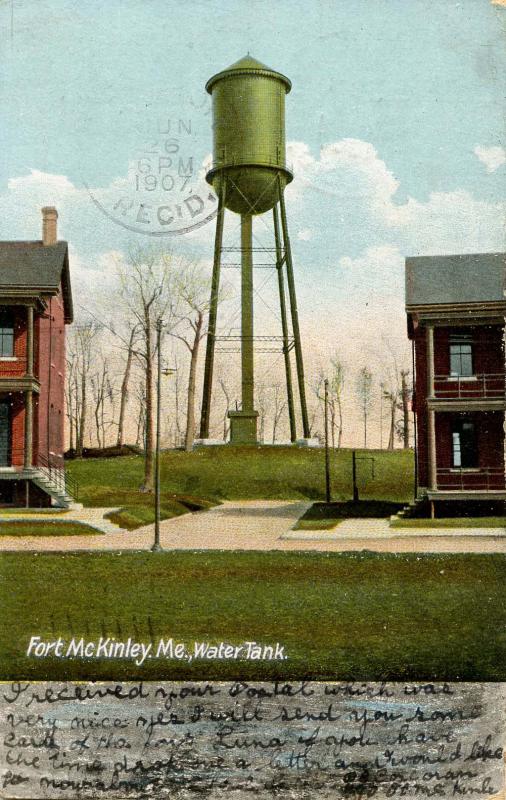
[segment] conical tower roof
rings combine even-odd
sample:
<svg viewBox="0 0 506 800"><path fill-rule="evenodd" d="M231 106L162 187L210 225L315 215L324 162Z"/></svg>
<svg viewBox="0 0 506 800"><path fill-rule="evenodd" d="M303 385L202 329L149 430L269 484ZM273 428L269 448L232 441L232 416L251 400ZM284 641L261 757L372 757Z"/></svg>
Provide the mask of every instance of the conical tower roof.
<svg viewBox="0 0 506 800"><path fill-rule="evenodd" d="M287 93L291 90L291 82L286 76L272 69L255 59L248 53L247 55L230 66L211 77L206 84L206 90L212 94L212 88L217 81L232 76L247 74L251 74L268 77L273 77L283 82Z"/></svg>

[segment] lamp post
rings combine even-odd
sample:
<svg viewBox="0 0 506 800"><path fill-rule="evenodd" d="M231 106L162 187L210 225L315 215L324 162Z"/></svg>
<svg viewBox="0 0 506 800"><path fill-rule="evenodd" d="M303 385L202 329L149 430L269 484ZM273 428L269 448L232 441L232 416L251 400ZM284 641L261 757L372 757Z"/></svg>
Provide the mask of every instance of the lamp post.
<svg viewBox="0 0 506 800"><path fill-rule="evenodd" d="M162 551L160 540L160 445L161 433L161 380L162 374L167 375L173 374L175 370L169 368L162 370L161 339L162 335L163 323L162 318L158 318L156 324L157 358L157 395L156 418L155 466L155 538L151 550L154 552Z"/></svg>
<svg viewBox="0 0 506 800"><path fill-rule="evenodd" d="M329 440L329 422L328 407L329 381L326 379L324 383L324 391L325 389L324 399L325 435L325 468L326 490L326 502L331 503L330 467Z"/></svg>

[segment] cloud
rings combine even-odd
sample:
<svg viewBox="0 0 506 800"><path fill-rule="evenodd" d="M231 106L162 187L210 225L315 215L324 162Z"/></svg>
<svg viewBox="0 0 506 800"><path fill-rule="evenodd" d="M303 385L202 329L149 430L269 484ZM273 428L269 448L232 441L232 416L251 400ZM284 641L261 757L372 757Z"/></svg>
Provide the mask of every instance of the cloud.
<svg viewBox="0 0 506 800"><path fill-rule="evenodd" d="M166 215L170 204L176 218L177 200L180 204L183 218L178 227L193 223L176 189L172 192L139 192L135 191L136 165L132 162L126 165L125 175L118 176L105 185L76 185L66 175L47 173L32 167L26 174L9 178L5 190L0 193L0 213L3 219L8 221L8 238L35 239L40 237L41 226L40 209L46 205L56 205L59 215L59 236L72 242L81 255L98 259L100 254L112 249L123 250L133 242L144 239L143 233L162 230L156 219L161 204ZM208 252L212 248L213 226L212 220L191 234L147 237L146 241L156 241L168 247L181 249L193 247ZM192 197L200 193L206 199L205 214L211 214L217 204L207 200L211 190L204 181L202 165L195 165L195 181ZM150 218L150 223L143 226L135 221L141 203L145 203L143 215Z"/></svg>
<svg viewBox="0 0 506 800"><path fill-rule="evenodd" d="M289 142L288 151L297 169L294 182L286 189L300 227L312 229L315 245L320 238L328 252L350 250L353 244L363 249L372 243L392 241L404 254L472 252L500 249L504 242L504 207L502 203L491 203L476 199L469 191L462 189L431 193L424 201L411 196L401 203L399 196L400 182L379 155L372 143L349 138L324 145L316 159L304 142ZM494 148L494 166L500 159ZM492 164L489 147L487 156Z"/></svg>
<svg viewBox="0 0 506 800"><path fill-rule="evenodd" d="M29 174L22 176L10 178L8 181L8 189L13 192L29 193L32 195L43 195L46 202L53 203L64 195L71 195L77 191L75 187L66 176L42 172L35 169L31 169Z"/></svg>
<svg viewBox="0 0 506 800"><path fill-rule="evenodd" d="M474 152L478 158L485 166L488 173L493 173L506 162L506 151L500 146L487 146L478 145L474 148Z"/></svg>
<svg viewBox="0 0 506 800"><path fill-rule="evenodd" d="M488 251L504 248L504 211L501 204L482 201L463 189L432 193L422 200L412 196L400 202L400 181L370 142L348 138L326 144L315 156L305 142L289 142L288 160L295 172L295 180L287 189L288 227L294 232L292 243L300 308L313 308L314 348L323 347L340 337L349 343L373 340L368 331L390 331L399 343L405 343L403 258L408 255ZM59 209L59 231L72 245L71 253L74 285L84 299L113 296L113 280L118 253L127 252L132 241L153 241L125 230L103 215L94 205L86 188L74 185L65 175L49 174L32 168L26 175L11 178L0 198L0 215L9 222L8 238L39 238L41 229L40 206L54 203ZM156 241L197 259L210 261L213 251L214 225L213 221L191 234ZM128 185L126 177L121 177L91 190L108 208ZM255 220L254 231L257 244L273 247L270 215ZM224 246L237 246L239 239L239 217L226 214ZM262 287L271 274L258 273L259 289L266 304L277 308L270 285ZM223 269L223 280L237 284L238 271ZM322 338L320 321L329 318Z"/></svg>

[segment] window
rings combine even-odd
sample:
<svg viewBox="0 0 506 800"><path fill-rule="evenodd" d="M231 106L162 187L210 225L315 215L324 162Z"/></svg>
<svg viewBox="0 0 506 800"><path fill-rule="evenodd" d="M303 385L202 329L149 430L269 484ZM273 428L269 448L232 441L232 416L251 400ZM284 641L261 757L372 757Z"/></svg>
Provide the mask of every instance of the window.
<svg viewBox="0 0 506 800"><path fill-rule="evenodd" d="M0 309L0 357L12 357L14 354L14 317L11 311L4 309Z"/></svg>
<svg viewBox="0 0 506 800"><path fill-rule="evenodd" d="M457 419L454 423L452 431L452 455L453 467L458 468L474 468L478 466L478 452L476 438L475 426L472 421Z"/></svg>
<svg viewBox="0 0 506 800"><path fill-rule="evenodd" d="M458 336L451 337L450 342L450 375L456 377L470 377L474 375L473 364L473 346L471 336L463 334Z"/></svg>

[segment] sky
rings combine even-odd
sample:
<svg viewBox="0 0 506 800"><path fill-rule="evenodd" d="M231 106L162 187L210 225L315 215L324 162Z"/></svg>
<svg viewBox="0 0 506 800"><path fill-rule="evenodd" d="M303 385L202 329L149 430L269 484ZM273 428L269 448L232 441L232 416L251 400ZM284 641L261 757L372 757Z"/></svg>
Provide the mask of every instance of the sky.
<svg viewBox="0 0 506 800"><path fill-rule="evenodd" d="M214 220L186 233L169 236L156 214L160 206L173 209L184 194L175 159L167 165L175 141L184 167L192 158L195 172L192 191L206 198L201 217L192 218L184 205L182 227L212 214L215 207L203 178L212 138L209 97L204 88L207 78L248 54L289 77L294 87L286 99L287 161L295 176L286 194L307 371L317 371L336 351L350 370L367 363L379 377L391 357L400 363L409 360L404 311L404 257L417 255L504 250L504 195L506 168L504 108L506 8L502 0L321 0L309 3L292 0L195 0L191 3L166 0L3 0L0 4L0 239L40 238L40 206L55 203L59 212L59 235L70 243L77 308L98 302L113 279L115 259L135 242L153 240L211 264ZM258 333L277 332L275 281L258 271ZM255 236L265 244L270 234L264 220L255 220ZM237 219L230 215L225 233L229 244L238 236ZM147 209L141 222L136 217L140 198Z"/></svg>

